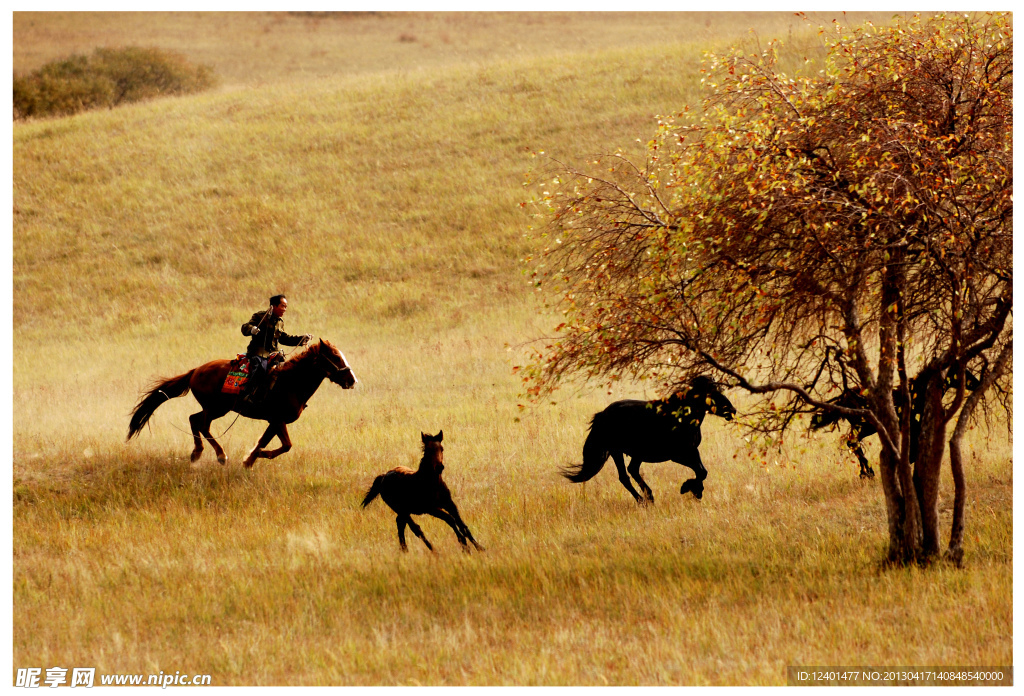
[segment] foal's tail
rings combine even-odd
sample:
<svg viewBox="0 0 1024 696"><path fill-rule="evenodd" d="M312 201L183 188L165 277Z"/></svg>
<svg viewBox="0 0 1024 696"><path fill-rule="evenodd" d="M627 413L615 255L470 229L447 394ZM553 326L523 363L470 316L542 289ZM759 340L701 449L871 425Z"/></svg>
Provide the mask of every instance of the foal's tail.
<svg viewBox="0 0 1024 696"><path fill-rule="evenodd" d="M132 411L128 434L126 440L130 440L139 433L159 406L169 399L179 397L188 393L190 389L189 385L194 369L186 373L157 383L149 390Z"/></svg>
<svg viewBox="0 0 1024 696"><path fill-rule="evenodd" d="M366 494L362 502L362 507L365 508L381 493L381 484L385 476L383 474L376 477L371 487Z"/></svg>
<svg viewBox="0 0 1024 696"><path fill-rule="evenodd" d="M597 415L591 422L591 428L583 447L583 462L577 468L566 468L562 470L561 474L572 482L583 482L592 478L601 470L610 454L598 430L594 428Z"/></svg>

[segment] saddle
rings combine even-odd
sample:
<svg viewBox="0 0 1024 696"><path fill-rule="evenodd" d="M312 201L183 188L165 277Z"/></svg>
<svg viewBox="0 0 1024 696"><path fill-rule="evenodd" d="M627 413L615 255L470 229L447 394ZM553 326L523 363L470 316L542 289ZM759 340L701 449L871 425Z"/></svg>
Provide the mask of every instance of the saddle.
<svg viewBox="0 0 1024 696"><path fill-rule="evenodd" d="M232 394L251 406L262 402L267 395L276 380L276 375L269 375L256 364L261 358L242 354L238 354L235 360L231 361L228 374L222 389L223 393ZM280 351L275 351L266 358L268 371L273 365L283 362L284 358Z"/></svg>
<svg viewBox="0 0 1024 696"><path fill-rule="evenodd" d="M242 392L249 378L249 360L245 354L238 354L236 358L230 362L229 371L222 388L222 393L233 394L238 394Z"/></svg>

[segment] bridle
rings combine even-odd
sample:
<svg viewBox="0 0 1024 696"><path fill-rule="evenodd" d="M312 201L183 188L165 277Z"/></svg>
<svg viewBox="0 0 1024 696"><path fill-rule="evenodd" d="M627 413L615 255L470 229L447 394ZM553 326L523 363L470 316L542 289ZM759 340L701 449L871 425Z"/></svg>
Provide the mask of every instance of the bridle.
<svg viewBox="0 0 1024 696"><path fill-rule="evenodd" d="M348 372L352 375L353 380L358 381L354 374L351 367L346 365L336 365L331 357L318 350L317 352L318 358L324 360L333 370L333 372L327 376L332 380L336 375Z"/></svg>
<svg viewBox="0 0 1024 696"><path fill-rule="evenodd" d="M714 405L714 414L722 417L728 413L735 415L736 411L735 407L717 387L713 392L709 392L708 395L711 399ZM716 387L720 386L716 384Z"/></svg>

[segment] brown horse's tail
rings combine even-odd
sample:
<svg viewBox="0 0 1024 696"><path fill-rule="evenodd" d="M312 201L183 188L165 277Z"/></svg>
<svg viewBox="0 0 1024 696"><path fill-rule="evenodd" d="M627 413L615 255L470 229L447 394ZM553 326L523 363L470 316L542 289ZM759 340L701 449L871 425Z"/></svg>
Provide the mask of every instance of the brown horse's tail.
<svg viewBox="0 0 1024 696"><path fill-rule="evenodd" d="M126 440L130 440L139 433L159 406L169 399L179 397L188 393L190 389L190 382L194 369L186 373L157 383L149 390L132 411L128 434Z"/></svg>
<svg viewBox="0 0 1024 696"><path fill-rule="evenodd" d="M597 414L592 421L590 431L583 447L583 462L576 467L563 469L561 473L566 478L574 482L583 482L592 478L602 469L610 454L602 436L600 427L595 428L595 423L601 414Z"/></svg>
<svg viewBox="0 0 1024 696"><path fill-rule="evenodd" d="M386 476L382 474L376 477L371 487L365 496L362 502L362 507L365 508L381 493L381 484Z"/></svg>

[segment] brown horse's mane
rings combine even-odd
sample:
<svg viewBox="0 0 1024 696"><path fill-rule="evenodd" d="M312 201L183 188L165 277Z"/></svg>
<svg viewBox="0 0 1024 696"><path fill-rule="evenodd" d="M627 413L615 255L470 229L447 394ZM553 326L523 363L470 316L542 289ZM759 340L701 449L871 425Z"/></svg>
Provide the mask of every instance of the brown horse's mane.
<svg viewBox="0 0 1024 696"><path fill-rule="evenodd" d="M287 361L280 365L277 369L278 374L282 374L295 368L304 362L307 358L318 355L319 351L319 343L311 343L303 351L290 357ZM324 343L330 345L326 340Z"/></svg>

